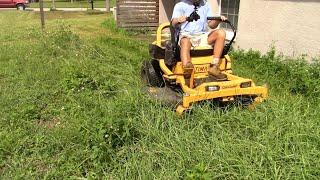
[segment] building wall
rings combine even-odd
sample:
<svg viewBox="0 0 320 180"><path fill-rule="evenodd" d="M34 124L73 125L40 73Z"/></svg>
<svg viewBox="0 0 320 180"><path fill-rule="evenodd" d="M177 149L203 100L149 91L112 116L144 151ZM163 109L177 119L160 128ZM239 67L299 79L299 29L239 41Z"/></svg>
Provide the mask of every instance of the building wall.
<svg viewBox="0 0 320 180"><path fill-rule="evenodd" d="M236 43L241 49L250 49L250 48L262 51L263 53L268 51L271 45L275 46L277 50L287 56L298 56L307 54L310 57L315 57L320 55L320 1L314 0L240 0L238 35Z"/></svg>
<svg viewBox="0 0 320 180"><path fill-rule="evenodd" d="M320 0L241 0L240 2L238 31L238 35L236 41L236 46L238 46L242 49L253 49L261 51L263 53L267 52L271 46L275 46L278 52L288 56L294 57L302 55L308 55L308 57L320 57ZM160 0L160 7L159 22L161 23L169 21L171 17L174 5L174 4L180 0ZM217 0L208 0L211 4L215 12L219 12Z"/></svg>

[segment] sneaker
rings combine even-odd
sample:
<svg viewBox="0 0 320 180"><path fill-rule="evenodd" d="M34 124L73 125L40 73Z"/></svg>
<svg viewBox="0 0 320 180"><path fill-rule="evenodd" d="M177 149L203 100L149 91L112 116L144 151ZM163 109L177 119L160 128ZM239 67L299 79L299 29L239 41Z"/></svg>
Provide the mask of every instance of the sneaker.
<svg viewBox="0 0 320 180"><path fill-rule="evenodd" d="M223 81L227 80L227 76L225 74L221 73L220 69L215 65L212 65L209 70L208 72L210 76L211 75L218 81Z"/></svg>

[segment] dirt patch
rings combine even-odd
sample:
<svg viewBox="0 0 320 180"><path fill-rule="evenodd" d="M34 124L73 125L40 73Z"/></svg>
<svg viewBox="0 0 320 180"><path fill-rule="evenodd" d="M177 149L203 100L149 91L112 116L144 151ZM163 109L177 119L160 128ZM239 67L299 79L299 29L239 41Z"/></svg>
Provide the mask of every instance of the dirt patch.
<svg viewBox="0 0 320 180"><path fill-rule="evenodd" d="M45 120L41 119L36 122L37 124L37 125L50 129L52 129L61 125L60 119L58 118L54 118L50 120Z"/></svg>
<svg viewBox="0 0 320 180"><path fill-rule="evenodd" d="M36 161L32 162L33 166L37 168L37 170L39 173L44 175L45 173L49 171L49 169L50 169L48 165L46 164L41 160L34 160Z"/></svg>

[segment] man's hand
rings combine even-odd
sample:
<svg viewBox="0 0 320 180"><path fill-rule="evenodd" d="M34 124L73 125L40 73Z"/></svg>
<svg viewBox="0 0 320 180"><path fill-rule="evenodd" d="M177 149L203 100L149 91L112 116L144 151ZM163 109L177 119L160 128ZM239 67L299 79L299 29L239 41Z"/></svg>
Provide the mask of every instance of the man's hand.
<svg viewBox="0 0 320 180"><path fill-rule="evenodd" d="M182 17L177 18L179 23L183 23L187 21L187 17L185 16L180 16Z"/></svg>
<svg viewBox="0 0 320 180"><path fill-rule="evenodd" d="M227 17L223 16L221 16L221 20L224 21L228 20L227 19Z"/></svg>
<svg viewBox="0 0 320 180"><path fill-rule="evenodd" d="M172 20L172 24L175 25L183 23L187 21L187 17L185 16L181 16L177 18L175 18Z"/></svg>
<svg viewBox="0 0 320 180"><path fill-rule="evenodd" d="M220 22L219 20L212 20L208 21L208 23L209 27L213 29L217 28L219 24L221 21L223 22L224 21L226 21L228 19L224 16L220 16L221 20Z"/></svg>

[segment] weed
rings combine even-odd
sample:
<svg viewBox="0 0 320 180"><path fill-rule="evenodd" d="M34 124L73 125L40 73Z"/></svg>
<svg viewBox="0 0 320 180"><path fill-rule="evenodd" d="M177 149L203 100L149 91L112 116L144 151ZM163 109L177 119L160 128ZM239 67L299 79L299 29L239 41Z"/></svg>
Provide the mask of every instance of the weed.
<svg viewBox="0 0 320 180"><path fill-rule="evenodd" d="M125 145L129 145L136 141L138 138L139 140L139 133L133 126L132 120L117 119L113 121L109 123L109 124L106 128L107 130L105 134L106 142L114 149L122 147Z"/></svg>
<svg viewBox="0 0 320 180"><path fill-rule="evenodd" d="M96 90L100 87L100 83L96 80L89 76L80 72L75 72L71 74L68 79L65 79L65 84L67 89L73 91L73 92L77 92L88 89L91 90Z"/></svg>
<svg viewBox="0 0 320 180"><path fill-rule="evenodd" d="M118 28L115 21L111 18L107 18L102 24L103 27L108 28L111 32L116 33L122 34L125 35L126 33L126 31L124 29Z"/></svg>
<svg viewBox="0 0 320 180"><path fill-rule="evenodd" d="M62 22L60 22L57 28L52 30L53 31L48 31L43 34L42 41L41 40L42 51L51 56L55 57L63 55L67 55L70 51L81 51L81 45L82 45L80 40L79 37L70 30L70 26L67 25Z"/></svg>
<svg viewBox="0 0 320 180"><path fill-rule="evenodd" d="M187 171L186 175L186 179L190 179L207 180L212 179L206 169L206 166L203 164L199 164L197 165L191 170Z"/></svg>

